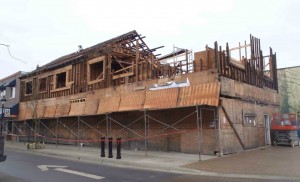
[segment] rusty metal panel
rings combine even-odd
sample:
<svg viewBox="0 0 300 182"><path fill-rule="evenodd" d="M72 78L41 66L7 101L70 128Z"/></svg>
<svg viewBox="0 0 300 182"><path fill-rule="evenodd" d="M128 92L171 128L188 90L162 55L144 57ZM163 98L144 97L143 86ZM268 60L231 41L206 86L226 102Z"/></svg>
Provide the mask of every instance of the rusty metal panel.
<svg viewBox="0 0 300 182"><path fill-rule="evenodd" d="M178 106L181 107L185 106L202 105L218 106L219 102L220 86L219 82L214 82L212 83L208 83L190 86L191 87L182 87L180 91L179 98Z"/></svg>
<svg viewBox="0 0 300 182"><path fill-rule="evenodd" d="M32 119L42 118L44 114L45 109L44 102L40 100L38 101L31 101L20 103L19 114L19 120Z"/></svg>
<svg viewBox="0 0 300 182"><path fill-rule="evenodd" d="M26 102L20 102L19 105L19 109L18 120L25 120L27 111Z"/></svg>
<svg viewBox="0 0 300 182"><path fill-rule="evenodd" d="M90 100L86 101L84 113L86 115L93 115L97 114L97 112L99 104L99 99L95 99L97 100Z"/></svg>
<svg viewBox="0 0 300 182"><path fill-rule="evenodd" d="M55 117L67 116L69 115L70 107L70 103L61 103L57 105L56 111L55 113Z"/></svg>
<svg viewBox="0 0 300 182"><path fill-rule="evenodd" d="M45 106L44 117L55 117L56 107L57 107L56 103L56 99L54 98L52 99L46 99L45 102Z"/></svg>
<svg viewBox="0 0 300 182"><path fill-rule="evenodd" d="M170 89L157 90L149 91L151 90L146 91L146 95L144 107L145 109L149 109L166 108L171 108L176 107L176 106L178 95L179 88L172 88Z"/></svg>
<svg viewBox="0 0 300 182"><path fill-rule="evenodd" d="M143 109L143 106L145 98L145 91L137 91L135 92L130 93L122 95L121 94L121 99L119 109L119 111L134 110L139 110Z"/></svg>
<svg viewBox="0 0 300 182"><path fill-rule="evenodd" d="M84 113L85 108L86 104L85 99L84 101L80 101L72 103L71 104L69 115L70 116L74 116L83 115Z"/></svg>
<svg viewBox="0 0 300 182"><path fill-rule="evenodd" d="M105 113L118 111L118 110L120 103L120 96L110 96L112 97L107 97L100 99L97 114L101 114Z"/></svg>
<svg viewBox="0 0 300 182"><path fill-rule="evenodd" d="M39 100L38 102L37 109L37 116L38 118L42 118L44 114L45 110L45 104L43 100Z"/></svg>

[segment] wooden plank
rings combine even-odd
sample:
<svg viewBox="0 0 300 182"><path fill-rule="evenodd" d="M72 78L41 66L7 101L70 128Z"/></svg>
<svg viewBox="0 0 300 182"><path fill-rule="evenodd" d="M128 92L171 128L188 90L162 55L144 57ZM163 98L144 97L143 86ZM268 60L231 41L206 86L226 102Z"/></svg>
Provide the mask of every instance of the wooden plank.
<svg viewBox="0 0 300 182"><path fill-rule="evenodd" d="M121 78L131 76L135 74L132 72L127 72L129 73L118 74L120 75L115 75L113 76L113 80Z"/></svg>

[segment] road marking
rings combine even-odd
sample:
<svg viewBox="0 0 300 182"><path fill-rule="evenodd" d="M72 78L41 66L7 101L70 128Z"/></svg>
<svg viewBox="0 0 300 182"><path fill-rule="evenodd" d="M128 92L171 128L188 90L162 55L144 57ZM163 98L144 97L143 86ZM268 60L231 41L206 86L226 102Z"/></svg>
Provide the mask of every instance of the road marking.
<svg viewBox="0 0 300 182"><path fill-rule="evenodd" d="M55 170L68 173L77 175L86 177L96 179L102 179L106 177L104 177L91 174L83 173L84 172L75 171L67 169L61 168L55 168L57 169L53 169Z"/></svg>
<svg viewBox="0 0 300 182"><path fill-rule="evenodd" d="M39 165L38 168L39 168L43 171L48 171L49 169L47 168L65 168L69 166L62 166L48 165Z"/></svg>
<svg viewBox="0 0 300 182"><path fill-rule="evenodd" d="M63 172L77 175L86 177L94 179L102 179L106 177L104 177L95 175L81 172L77 171L70 170L68 169L63 169L69 166L63 166L47 165L40 165L36 167L40 168L42 171L46 171L50 170L47 168L55 168L54 170Z"/></svg>

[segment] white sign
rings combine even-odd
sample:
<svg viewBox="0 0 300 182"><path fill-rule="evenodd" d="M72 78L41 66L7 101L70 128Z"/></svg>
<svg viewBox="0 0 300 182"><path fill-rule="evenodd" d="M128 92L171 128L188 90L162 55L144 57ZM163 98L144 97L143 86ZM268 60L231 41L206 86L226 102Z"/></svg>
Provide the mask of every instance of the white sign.
<svg viewBox="0 0 300 182"><path fill-rule="evenodd" d="M73 174L86 177L88 178L97 179L99 180L105 178L105 177L95 175L81 172L77 171L70 170L68 169L64 169L69 166L62 166L46 165L40 165L36 167L40 168L42 171L46 171L50 170L47 168L55 168L54 170L67 173Z"/></svg>
<svg viewBox="0 0 300 182"><path fill-rule="evenodd" d="M4 117L10 117L10 109L6 108L4 108ZM0 108L0 116L2 116L2 108Z"/></svg>

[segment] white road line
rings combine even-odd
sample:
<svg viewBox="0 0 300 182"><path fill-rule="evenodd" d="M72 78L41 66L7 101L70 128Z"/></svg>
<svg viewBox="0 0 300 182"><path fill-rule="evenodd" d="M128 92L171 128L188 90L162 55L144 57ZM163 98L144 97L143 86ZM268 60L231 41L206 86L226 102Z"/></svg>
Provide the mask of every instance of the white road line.
<svg viewBox="0 0 300 182"><path fill-rule="evenodd" d="M75 171L67 169L61 168L55 168L57 169L53 169L55 170L68 173L77 175L86 177L94 179L102 179L106 177L104 177L91 174L83 173L84 172Z"/></svg>
<svg viewBox="0 0 300 182"><path fill-rule="evenodd" d="M68 166L63 166L49 165L39 165L38 168L39 168L43 171L48 171L49 169L47 168L65 168Z"/></svg>

